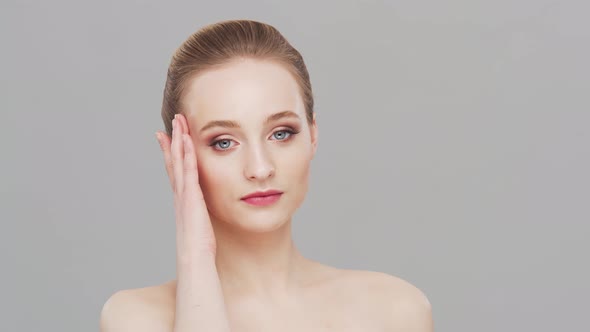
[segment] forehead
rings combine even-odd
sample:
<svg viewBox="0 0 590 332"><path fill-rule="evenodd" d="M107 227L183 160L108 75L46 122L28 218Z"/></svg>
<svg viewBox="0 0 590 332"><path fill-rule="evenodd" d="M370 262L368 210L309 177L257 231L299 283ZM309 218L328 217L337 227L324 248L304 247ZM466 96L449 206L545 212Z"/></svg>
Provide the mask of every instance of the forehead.
<svg viewBox="0 0 590 332"><path fill-rule="evenodd" d="M297 83L288 70L279 63L269 61L246 59L232 62L220 68L206 71L198 75L189 82L183 102L188 117L194 122L201 123L212 120L226 119L230 120L251 119L260 119L279 111L292 110L304 118L304 109Z"/></svg>

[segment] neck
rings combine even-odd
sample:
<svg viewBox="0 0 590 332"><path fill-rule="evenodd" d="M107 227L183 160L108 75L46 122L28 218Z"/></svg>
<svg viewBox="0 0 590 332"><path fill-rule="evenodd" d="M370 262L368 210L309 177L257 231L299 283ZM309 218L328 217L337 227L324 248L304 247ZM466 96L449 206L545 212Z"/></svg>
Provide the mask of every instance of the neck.
<svg viewBox="0 0 590 332"><path fill-rule="evenodd" d="M245 230L218 220L212 220L217 244L216 264L221 284L225 292L246 296L280 297L290 294L294 291L303 274L302 269L307 261L297 250L291 237L291 220L282 224L280 228L265 232L254 232Z"/></svg>

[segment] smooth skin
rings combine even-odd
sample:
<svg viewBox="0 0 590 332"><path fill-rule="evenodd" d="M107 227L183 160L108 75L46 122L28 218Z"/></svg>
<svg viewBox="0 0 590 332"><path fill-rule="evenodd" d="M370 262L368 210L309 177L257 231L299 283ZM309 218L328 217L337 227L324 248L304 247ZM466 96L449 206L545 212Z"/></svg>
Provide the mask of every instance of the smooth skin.
<svg viewBox="0 0 590 332"><path fill-rule="evenodd" d="M339 269L303 257L292 242L291 217L302 202L307 191L310 164L317 149L318 131L315 115L312 124L308 123L296 81L282 65L268 61L243 59L198 76L190 82L184 103L188 113L175 117L172 138L159 131L158 136L174 196L177 236L177 278L161 285L118 291L107 300L101 312L100 325L102 332L134 331L212 331L404 331L427 332L433 331L431 304L419 289L400 278L379 272ZM254 190L278 189L284 193L272 206L254 207L239 199ZM234 126L202 129L205 125L218 120L234 120ZM268 117L286 110L292 111L280 117Z"/></svg>

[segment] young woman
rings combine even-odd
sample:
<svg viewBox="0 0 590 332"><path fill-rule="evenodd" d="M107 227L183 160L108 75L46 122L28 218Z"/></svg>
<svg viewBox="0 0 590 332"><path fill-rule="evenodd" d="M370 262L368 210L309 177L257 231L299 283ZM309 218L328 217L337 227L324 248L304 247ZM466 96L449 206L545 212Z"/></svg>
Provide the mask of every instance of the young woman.
<svg viewBox="0 0 590 332"><path fill-rule="evenodd" d="M166 131L157 133L174 197L177 235L177 278L162 285L116 292L104 305L100 318L101 332L164 331L184 332L195 331L408 331L425 332L433 330L430 302L420 290L402 279L384 273L341 269L324 265L302 256L292 240L291 217L303 201L308 188L310 165L317 148L318 134L310 79L302 57L274 27L254 20L220 21L196 32L179 47L172 58L165 87L162 114Z"/></svg>

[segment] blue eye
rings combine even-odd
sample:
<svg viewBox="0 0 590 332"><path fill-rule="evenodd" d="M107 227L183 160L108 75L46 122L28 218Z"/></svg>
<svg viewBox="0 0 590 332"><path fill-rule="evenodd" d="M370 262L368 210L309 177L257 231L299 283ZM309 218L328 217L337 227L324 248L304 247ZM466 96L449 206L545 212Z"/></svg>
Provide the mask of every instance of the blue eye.
<svg viewBox="0 0 590 332"><path fill-rule="evenodd" d="M281 141L286 139L290 137L295 132L288 130L281 130L273 133L273 137ZM279 134L281 135L276 135Z"/></svg>
<svg viewBox="0 0 590 332"><path fill-rule="evenodd" d="M291 139L293 135L300 133L294 130L288 129L282 129L284 130L279 130L273 133L271 137L278 141L287 141ZM226 151L230 149L233 145L232 144L233 140L229 139L220 139L210 143L209 146L213 146L215 150L220 151Z"/></svg>
<svg viewBox="0 0 590 332"><path fill-rule="evenodd" d="M230 139L222 139L212 143L211 146L219 147L218 151L219 150L226 150L230 147L231 141Z"/></svg>

